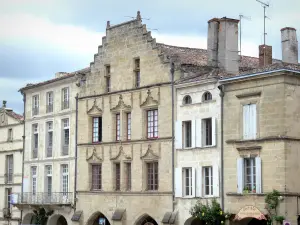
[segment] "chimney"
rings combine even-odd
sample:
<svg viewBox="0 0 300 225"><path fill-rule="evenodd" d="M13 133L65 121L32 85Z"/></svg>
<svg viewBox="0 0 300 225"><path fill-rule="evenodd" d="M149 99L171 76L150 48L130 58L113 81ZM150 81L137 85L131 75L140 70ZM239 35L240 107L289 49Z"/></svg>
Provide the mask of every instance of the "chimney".
<svg viewBox="0 0 300 225"><path fill-rule="evenodd" d="M292 63L297 64L298 62L298 43L296 33L296 29L291 27L286 27L281 29L281 33L282 53L282 61L286 63Z"/></svg>
<svg viewBox="0 0 300 225"><path fill-rule="evenodd" d="M259 66L261 67L266 66L272 64L272 46L264 45L259 45Z"/></svg>
<svg viewBox="0 0 300 225"><path fill-rule="evenodd" d="M68 73L66 72L58 72L56 73L55 74L55 78L59 78L64 76Z"/></svg>
<svg viewBox="0 0 300 225"><path fill-rule="evenodd" d="M217 67L218 67L218 38L219 24L219 20L218 18L214 18L208 21L208 30L207 43L208 61L208 66Z"/></svg>

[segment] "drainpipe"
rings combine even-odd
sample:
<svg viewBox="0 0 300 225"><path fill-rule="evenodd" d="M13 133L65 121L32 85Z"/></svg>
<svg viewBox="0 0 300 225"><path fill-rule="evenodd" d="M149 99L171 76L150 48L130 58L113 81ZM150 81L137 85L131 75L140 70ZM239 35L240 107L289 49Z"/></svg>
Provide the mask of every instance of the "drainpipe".
<svg viewBox="0 0 300 225"><path fill-rule="evenodd" d="M218 87L220 91L221 103L221 205L223 209L223 211L225 210L224 203L224 142L223 144L224 136L223 130L224 112L224 99L223 101L224 95L224 85L223 85L218 86Z"/></svg>
<svg viewBox="0 0 300 225"><path fill-rule="evenodd" d="M170 68L171 76L171 80L172 98L172 212L174 212L175 195L174 191L175 189L174 185L175 186L174 168L174 156L175 152L174 145L174 71L175 71L174 67L174 63L172 61L171 66L171 70Z"/></svg>
<svg viewBox="0 0 300 225"><path fill-rule="evenodd" d="M25 120L26 116L25 118L26 112L26 95L25 93L21 93L23 94L23 105L24 103L23 110L24 108L23 119L24 124L23 127L23 137L22 135L23 143L22 160L22 176L21 193L21 204L23 201L23 189L24 173L24 161L25 139ZM21 209L20 215L21 219L20 217L21 220L19 224L23 223L22 222L23 213L23 209Z"/></svg>
<svg viewBox="0 0 300 225"><path fill-rule="evenodd" d="M74 180L75 178L74 183L74 213L76 210L77 194L76 192L77 188L77 154L78 156L77 151L77 146L78 130L78 92L75 98L76 100L76 113L75 130L75 175Z"/></svg>

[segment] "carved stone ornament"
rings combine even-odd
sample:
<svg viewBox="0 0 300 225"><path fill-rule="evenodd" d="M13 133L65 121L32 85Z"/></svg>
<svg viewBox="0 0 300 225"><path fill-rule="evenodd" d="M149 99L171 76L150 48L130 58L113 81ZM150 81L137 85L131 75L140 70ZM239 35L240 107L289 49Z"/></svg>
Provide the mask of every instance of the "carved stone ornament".
<svg viewBox="0 0 300 225"><path fill-rule="evenodd" d="M159 102L153 98L152 94L151 93L150 88L147 93L148 94L146 99L141 105L141 107L156 106L158 106Z"/></svg>
<svg viewBox="0 0 300 225"><path fill-rule="evenodd" d="M92 115L102 115L102 110L98 107L96 103L96 99L94 99L94 101L93 105L87 112L87 114Z"/></svg>
<svg viewBox="0 0 300 225"><path fill-rule="evenodd" d="M120 110L125 111L131 111L131 106L127 105L124 103L122 95L120 95L119 98L118 104L114 107L110 110L112 111L115 112L122 111Z"/></svg>
<svg viewBox="0 0 300 225"><path fill-rule="evenodd" d="M115 156L110 158L111 160L115 160L120 159L123 155L124 159L129 160L131 160L132 159L130 155L127 155L124 151L122 146L120 146L118 154Z"/></svg>
<svg viewBox="0 0 300 225"><path fill-rule="evenodd" d="M154 153L151 147L151 143L150 145L149 143L148 148L145 154L141 156L141 159L148 159L155 160L159 158L159 156Z"/></svg>
<svg viewBox="0 0 300 225"><path fill-rule="evenodd" d="M103 159L103 157L100 157L103 155L99 154L99 153L95 147L92 149L88 149L87 147L86 152L86 160L89 161L102 161Z"/></svg>

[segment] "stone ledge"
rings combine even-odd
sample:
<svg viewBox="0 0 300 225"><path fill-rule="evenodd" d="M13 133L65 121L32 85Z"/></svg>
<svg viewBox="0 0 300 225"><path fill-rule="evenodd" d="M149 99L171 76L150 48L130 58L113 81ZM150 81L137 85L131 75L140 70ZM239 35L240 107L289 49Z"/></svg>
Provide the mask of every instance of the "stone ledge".
<svg viewBox="0 0 300 225"><path fill-rule="evenodd" d="M239 151L254 150L260 150L263 148L260 146L251 146L247 147L237 147L238 152Z"/></svg>
<svg viewBox="0 0 300 225"><path fill-rule="evenodd" d="M246 194L234 192L227 192L226 195L229 196L234 196L238 197L241 196L239 197L246 196L264 196L268 193L270 192L260 193L248 193ZM280 192L280 195L288 197L300 197L300 193L298 192Z"/></svg>
<svg viewBox="0 0 300 225"><path fill-rule="evenodd" d="M138 196L143 195L154 196L152 195L159 196L167 196L172 195L172 191L168 192L150 191L141 191L143 192L135 191L89 191L91 190L86 191L80 190L82 191L77 191L77 194L80 195L101 195L105 196L109 195L114 196L114 195L119 196Z"/></svg>
<svg viewBox="0 0 300 225"><path fill-rule="evenodd" d="M260 96L261 95L261 91L256 92L248 93L236 95L237 98L244 98L249 97Z"/></svg>
<svg viewBox="0 0 300 225"><path fill-rule="evenodd" d="M265 137L254 139L245 140L241 139L232 139L226 140L226 143L229 144L243 143L256 142L273 141L283 141L287 140L292 141L300 141L300 138L287 136L269 136Z"/></svg>

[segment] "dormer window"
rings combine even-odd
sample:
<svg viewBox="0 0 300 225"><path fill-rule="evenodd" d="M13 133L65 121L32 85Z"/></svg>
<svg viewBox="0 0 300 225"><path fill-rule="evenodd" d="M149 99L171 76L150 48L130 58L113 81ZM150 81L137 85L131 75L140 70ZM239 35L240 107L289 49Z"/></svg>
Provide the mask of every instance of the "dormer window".
<svg viewBox="0 0 300 225"><path fill-rule="evenodd" d="M208 101L212 100L212 94L209 92L205 92L203 95L203 101Z"/></svg>
<svg viewBox="0 0 300 225"><path fill-rule="evenodd" d="M193 104L192 103L192 98L188 95L184 97L183 100L183 105Z"/></svg>
<svg viewBox="0 0 300 225"><path fill-rule="evenodd" d="M140 87L140 59L138 58L136 59L135 60L135 67L134 71L135 75L135 87Z"/></svg>

